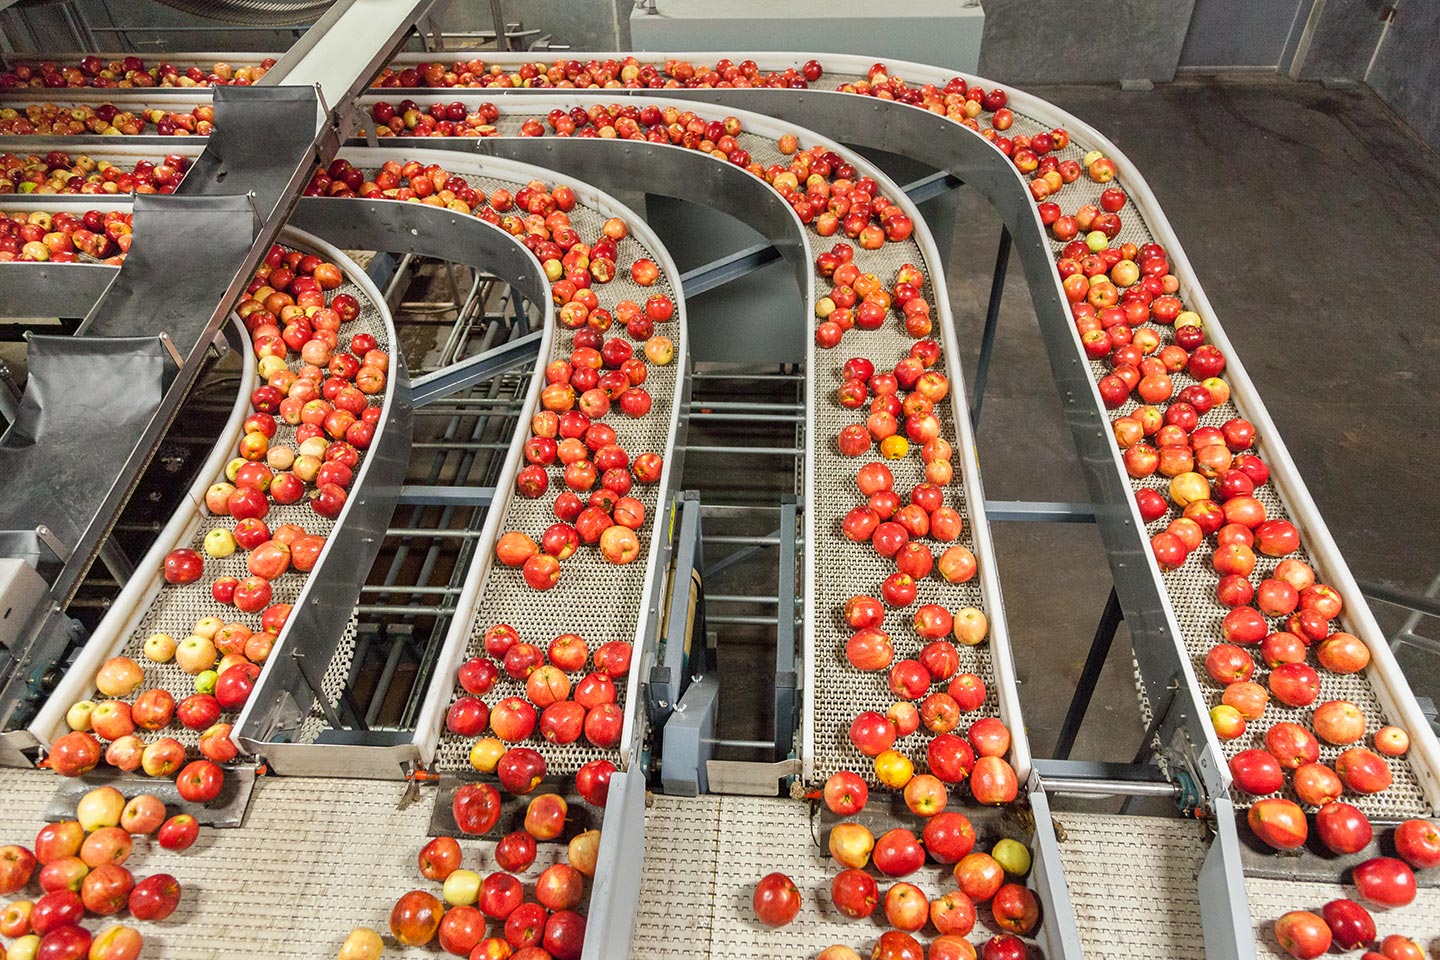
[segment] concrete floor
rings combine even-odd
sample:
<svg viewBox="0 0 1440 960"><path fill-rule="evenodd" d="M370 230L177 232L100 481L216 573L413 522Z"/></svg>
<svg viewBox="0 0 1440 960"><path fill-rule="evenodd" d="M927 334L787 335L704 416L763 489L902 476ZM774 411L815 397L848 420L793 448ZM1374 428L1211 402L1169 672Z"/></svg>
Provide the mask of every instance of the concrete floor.
<svg viewBox="0 0 1440 960"><path fill-rule="evenodd" d="M1440 180L1432 155L1368 92L1268 80L1176 82L1145 93L1126 93L1109 86L1062 86L1032 90L1083 118L1117 143L1146 175L1310 488L1355 576L1421 593L1440 572L1440 515L1428 498L1440 463L1440 327L1428 314L1440 297ZM1036 756L1050 756L1109 589L1109 569L1096 532L1087 525L1006 523L993 528L1029 736ZM1011 264L977 443L987 496L992 499L1085 500L1086 493L1017 260ZM972 383L1000 222L981 199L962 190L948 277L967 381ZM1129 761L1142 738L1127 636L1122 626L1072 757ZM725 737L750 738L769 734L768 686L749 682L774 640L760 633L725 637L720 666L735 709L722 710ZM761 559L706 584L711 592L760 592L775 577L774 565ZM1418 692L1440 694L1437 662L1408 650L1401 657ZM1403 619L1397 610L1376 604L1374 610L1388 631ZM715 478L687 469L687 481L701 487ZM1434 620L1421 627L1440 638Z"/></svg>

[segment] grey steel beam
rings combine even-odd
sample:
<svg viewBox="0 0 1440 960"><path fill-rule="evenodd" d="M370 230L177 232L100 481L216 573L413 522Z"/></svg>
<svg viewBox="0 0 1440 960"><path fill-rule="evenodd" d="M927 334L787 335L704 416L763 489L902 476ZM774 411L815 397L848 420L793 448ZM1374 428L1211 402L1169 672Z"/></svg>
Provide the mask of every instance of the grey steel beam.
<svg viewBox="0 0 1440 960"><path fill-rule="evenodd" d="M986 501L985 509L988 519L992 521L1045 522L1070 523L1095 523L1095 512L1093 506L1088 503L1016 500L1018 501Z"/></svg>
<svg viewBox="0 0 1440 960"><path fill-rule="evenodd" d="M772 244L762 243L745 248L730 255L683 273L680 279L680 284L687 298L693 298L737 280L762 267L779 259L781 254Z"/></svg>
<svg viewBox="0 0 1440 960"><path fill-rule="evenodd" d="M495 492L494 487L479 487L432 485L404 485L399 492L398 505L451 506L488 508L493 501Z"/></svg>

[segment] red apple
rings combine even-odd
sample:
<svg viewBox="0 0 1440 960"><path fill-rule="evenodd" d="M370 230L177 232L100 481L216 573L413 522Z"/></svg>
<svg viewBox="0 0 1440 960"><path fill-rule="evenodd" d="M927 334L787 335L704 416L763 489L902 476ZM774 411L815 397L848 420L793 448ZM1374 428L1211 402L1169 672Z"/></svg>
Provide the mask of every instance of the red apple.
<svg viewBox="0 0 1440 960"><path fill-rule="evenodd" d="M1320 916L1306 911L1290 911L1275 921L1274 929L1275 935L1281 946L1290 956L1302 960L1313 960L1326 952L1330 947L1332 940L1331 930Z"/></svg>
<svg viewBox="0 0 1440 960"><path fill-rule="evenodd" d="M1372 916L1364 907L1352 900L1344 899L1338 899L1328 902L1322 909L1322 916L1333 936L1334 943L1344 950L1356 950L1373 943L1376 938L1376 927Z"/></svg>
<svg viewBox="0 0 1440 960"><path fill-rule="evenodd" d="M128 906L130 913L135 919L143 921L161 921L174 912L180 901L182 894L182 889L178 881L172 876L163 873L153 875L139 882L130 895Z"/></svg>
<svg viewBox="0 0 1440 960"><path fill-rule="evenodd" d="M1414 875L1409 865L1399 859L1388 857L1375 857L1351 869L1351 878L1363 900L1384 907L1400 907L1408 905L1415 899L1417 887Z"/></svg>
<svg viewBox="0 0 1440 960"><path fill-rule="evenodd" d="M781 873L775 872L765 876L756 885L752 898L752 908L757 919L768 926L779 927L787 925L798 915L801 905L801 897L798 889L790 878Z"/></svg>
<svg viewBox="0 0 1440 960"><path fill-rule="evenodd" d="M1304 844L1308 833L1308 825L1303 810L1292 801L1281 798L1269 798L1258 801L1252 805L1248 814L1248 822L1253 832L1262 840L1277 850L1294 849Z"/></svg>
<svg viewBox="0 0 1440 960"><path fill-rule="evenodd" d="M1353 747L1342 752L1334 762L1335 770L1343 781L1346 787L1359 793L1370 794L1381 792L1391 785L1392 775L1384 758L1365 748Z"/></svg>
<svg viewBox="0 0 1440 960"><path fill-rule="evenodd" d="M1242 751L1230 759L1229 766L1235 784L1241 789L1253 795L1261 796L1277 792L1283 788L1285 782L1284 773L1278 761L1270 754L1265 751L1253 749Z"/></svg>
<svg viewBox="0 0 1440 960"><path fill-rule="evenodd" d="M1411 819L1403 822L1396 828L1393 838L1396 850L1400 857L1416 869L1429 869L1440 865L1440 826L1433 821L1422 819Z"/></svg>
<svg viewBox="0 0 1440 960"><path fill-rule="evenodd" d="M1373 831L1368 819L1359 809L1347 803L1337 801L1326 804L1315 815L1316 831L1323 844L1336 854L1353 854L1363 849L1371 842Z"/></svg>

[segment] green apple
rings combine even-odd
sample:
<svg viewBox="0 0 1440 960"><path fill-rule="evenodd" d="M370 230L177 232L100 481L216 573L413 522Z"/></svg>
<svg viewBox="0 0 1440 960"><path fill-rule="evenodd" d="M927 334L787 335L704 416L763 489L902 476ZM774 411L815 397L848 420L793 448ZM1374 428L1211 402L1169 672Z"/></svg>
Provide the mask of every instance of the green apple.
<svg viewBox="0 0 1440 960"><path fill-rule="evenodd" d="M66 716L66 721L71 730L84 732L91 730L91 714L96 706L95 701L85 700L76 703L68 709Z"/></svg>
<svg viewBox="0 0 1440 960"><path fill-rule="evenodd" d="M212 558L223 558L228 557L234 553L237 546L232 532L225 528L217 528L207 533L204 539L203 545L205 553Z"/></svg>
<svg viewBox="0 0 1440 960"><path fill-rule="evenodd" d="M1005 838L997 842L991 851L991 855L1002 867L1009 876L1022 877L1029 872L1031 865L1031 853L1025 845L1013 839Z"/></svg>
<svg viewBox="0 0 1440 960"><path fill-rule="evenodd" d="M205 670L196 675L194 686L198 694L213 694L218 680L218 672L214 670Z"/></svg>
<svg viewBox="0 0 1440 960"><path fill-rule="evenodd" d="M159 663L167 663L174 657L177 646L175 639L170 635L162 633L156 633L147 638L144 645L144 653L149 660Z"/></svg>
<svg viewBox="0 0 1440 960"><path fill-rule="evenodd" d="M442 894L445 901L452 906L471 905L478 900L482 879L478 873L462 869L456 869L444 881Z"/></svg>
<svg viewBox="0 0 1440 960"><path fill-rule="evenodd" d="M8 948L7 960L34 960L38 953L40 942L40 936L33 934L29 934L13 941Z"/></svg>

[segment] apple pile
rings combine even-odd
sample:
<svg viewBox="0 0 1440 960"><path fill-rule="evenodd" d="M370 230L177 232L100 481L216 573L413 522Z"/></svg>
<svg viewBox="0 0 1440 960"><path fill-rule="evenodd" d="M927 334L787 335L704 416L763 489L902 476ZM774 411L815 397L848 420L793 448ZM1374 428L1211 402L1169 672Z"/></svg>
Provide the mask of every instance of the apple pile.
<svg viewBox="0 0 1440 960"><path fill-rule="evenodd" d="M820 321L815 332L816 344L825 350L839 345L845 333L853 329L871 331L882 327L893 308L899 312L907 335L921 341L913 346L908 357L896 363L895 374L903 389L938 402L948 390L948 384L939 372L926 372L939 359L939 345L928 338L933 330L928 300L922 295L926 280L920 268L910 262L902 265L897 271L890 291L876 274L862 272L854 261L855 251L851 244L841 241L815 259L818 274L835 284L829 292L816 301L815 314ZM911 225L905 214L889 214L885 222L893 227L896 217L904 217L904 229L897 233L873 234L880 229L872 225L859 230L859 245L862 250L873 250L887 240L897 242L908 238ZM822 236L834 235L836 208L832 197L830 208L816 219L813 228ZM876 399L899 394L886 379L881 381L887 392L876 391ZM841 396L842 403L849 409L857 408L867 396L860 390L860 402ZM847 215L844 222L847 235L857 224ZM893 418L900 415L901 410L880 410ZM863 201L868 204L868 193L857 186ZM858 379L847 374L847 382ZM890 406L888 399L880 405Z"/></svg>
<svg viewBox="0 0 1440 960"><path fill-rule="evenodd" d="M1001 934L985 945L979 955L987 960L1028 957L1028 948L1020 938L1032 934L1040 922L1039 904L1033 892L1019 882L1030 870L1031 856L1025 844L1007 837L996 842L988 853L976 850L975 828L964 814L946 808L948 793L942 780L924 773L909 780L904 790L905 805L923 823L919 834L900 825L877 838L862 824L848 819L831 827L827 850L840 870L832 879L830 895L836 910L849 919L867 919L882 905L885 923L894 929L882 934L872 956L921 959L927 955L914 936L929 925L938 933L927 956L971 960L978 955L966 938L976 926L978 904L990 903L992 917ZM782 873L771 873L757 882L751 903L757 920L777 928L790 922L798 915L803 899L793 882ZM831 813L851 818L863 810L869 798L865 780L853 772L839 771L826 781L821 794ZM919 886L905 880L933 861L952 871L956 888L930 901ZM849 947L838 945L821 952L821 956L841 960L857 955ZM894 881L882 896L879 883ZM872 866L882 879L867 871Z"/></svg>
<svg viewBox="0 0 1440 960"><path fill-rule="evenodd" d="M40 211L0 213L0 262L76 262L82 255L114 265L122 263L133 239L133 215L129 212L89 210L78 216L66 211L55 213Z"/></svg>
<svg viewBox="0 0 1440 960"><path fill-rule="evenodd" d="M15 136L78 136L82 135L131 136L146 134L165 136L209 135L213 132L214 108L208 104L197 106L188 111L172 111L159 108L142 109L137 112L121 109L112 104L73 104L38 103L18 108L8 107L0 108L0 135Z"/></svg>
<svg viewBox="0 0 1440 960"><path fill-rule="evenodd" d="M34 900L13 900L0 911L0 934L11 940L0 946L0 956L15 960L134 960L142 954L143 938L135 928L115 923L94 936L83 924L87 915L110 919L126 909L136 921L163 921L175 911L183 894L178 880L161 872L138 880L125 865L136 849L136 841L152 837L160 848L179 853L193 845L200 826L188 813L168 817L164 802L147 793L128 799L112 786L103 786L87 792L77 803L75 819L46 824L39 830L31 850L19 845L0 846L0 895L23 894L34 879L42 894Z"/></svg>
<svg viewBox="0 0 1440 960"><path fill-rule="evenodd" d="M750 59L737 64L724 58L709 66L671 58L660 65L644 63L632 56L619 59L581 61L558 59L551 64L537 61L514 67L486 63L480 58L449 63L427 62L405 67L386 66L371 84L383 88L502 87L527 88L606 88L621 87L660 89L672 87L722 87L727 88L760 87L804 89L824 75L820 62L811 59L799 68L764 72Z"/></svg>
<svg viewBox="0 0 1440 960"><path fill-rule="evenodd" d="M77 701L67 712L66 721L71 730L52 744L48 760L52 769L67 777L81 776L97 766L102 757L107 764L128 773L141 770L150 777L176 777L177 788L187 801L205 804L217 797L223 785L223 769L217 765L234 760L239 752L231 739L232 725L221 722L222 714L238 710L248 698L260 669L242 651L267 652L274 639L274 625L252 636L247 626L238 623L224 624L218 618L208 617L196 624L196 632L179 644L169 635L154 633L144 644L146 659L157 664L173 661L195 679L195 692L177 703L171 692L158 686L143 690L146 675L139 663L123 655L110 658L99 670L94 681L98 694L109 699ZM147 743L141 735L165 731L175 721L198 734L197 748L205 759L186 765L186 749L176 738L166 736ZM218 666L216 639L226 651Z"/></svg>
<svg viewBox="0 0 1440 960"><path fill-rule="evenodd" d="M564 862L551 863L530 882L532 899L526 899L526 881L520 877L536 863L538 843L555 843L562 835L567 804L558 794L544 794L529 802L522 830L508 834L486 852L493 853L496 869L488 875L463 867L465 852L453 837L437 837L428 841L417 856L421 876L442 884L440 897L424 889L412 890L398 899L390 915L390 931L402 947L436 944L446 953L457 957L578 960L582 952L586 922L579 910L585 900L585 879L594 877L601 835L597 829L579 833L567 842ZM457 797L455 815L489 825L469 833L486 833L495 826L500 814L499 797L482 794ZM372 930L354 930L340 952L341 960L373 960L381 956L383 942Z"/></svg>
<svg viewBox="0 0 1440 960"><path fill-rule="evenodd" d="M69 153L57 150L41 155L0 154L0 194L60 194L111 195L173 193L191 164L190 158L179 155L168 155L158 163L147 160L138 160L129 171L107 160L98 160L82 154L72 157Z"/></svg>
<svg viewBox="0 0 1440 960"><path fill-rule="evenodd" d="M296 523L266 524L272 504L287 506L305 501L319 526L335 520L342 511L360 459L373 440L383 409L370 401L384 394L389 357L370 333L356 333L341 350L342 326L360 315L360 302L349 293L335 293L346 279L336 264L276 245L268 253L235 311L252 337L259 379L236 451L221 480L207 488L204 505L210 518L228 518L234 525L213 524L196 548L181 547L169 552L162 563L166 588L193 585L204 579L207 559L231 570L243 549L244 576L214 575L207 586L218 612L200 617L183 640L158 632L144 641L144 660L155 665L175 663L195 685L177 705L174 692L146 684L146 669L128 656L113 657L102 666L94 682L103 702L83 701L66 713L71 730L52 745L48 763L62 775L78 776L93 768L102 757L112 766L155 776L180 775L180 790L194 789L199 803L215 798L224 777L217 764L234 760L238 753L222 716L241 711L291 612L291 603L275 602L274 583L292 571L307 575L325 547L326 538ZM198 749L206 759L183 767L186 748L172 736L146 743L139 734L163 732L175 720L199 734Z"/></svg>
<svg viewBox="0 0 1440 960"><path fill-rule="evenodd" d="M1342 897L1325 904L1319 914L1302 910L1290 911L1275 921L1274 932L1282 948L1299 960L1313 960L1335 947L1339 951L1366 950L1363 960L1425 960L1425 951L1414 941L1397 933L1387 936L1377 945L1377 922L1364 904ZM1390 908L1410 905L1418 894L1414 871L1440 868L1440 824L1430 820L1412 819L1397 825L1390 838L1398 857L1378 856L1352 867L1349 876L1363 902L1373 908ZM1363 813L1347 804L1331 802L1316 815L1316 827L1322 841L1334 854L1354 854L1370 844L1373 829ZM1257 803L1251 813L1252 823L1268 839L1272 833L1284 833L1287 841L1297 829L1303 844L1305 821L1302 813L1297 823L1266 814L1257 826L1254 813Z"/></svg>
<svg viewBox="0 0 1440 960"><path fill-rule="evenodd" d="M529 792L518 788L525 778L506 772L522 762L535 773L530 789L545 776L545 760L536 750L505 747L530 740L538 732L544 743L571 744L583 737L596 748L610 750L620 742L624 717L617 703L617 679L623 684L631 666L631 643L623 641L602 642L591 654L587 641L573 632L556 636L545 650L522 640L516 630L505 623L490 627L483 637L483 653L468 660L457 670L457 682L463 693L453 701L446 714L446 730L461 737L478 737L488 726L495 736L478 740L470 751L470 763L482 773L497 773L513 794ZM603 807L609 777L615 768L608 760L596 760L581 768L579 779L597 782L596 805ZM488 704L483 697L496 691L497 683L521 691ZM587 659L592 671L585 674Z"/></svg>
<svg viewBox="0 0 1440 960"><path fill-rule="evenodd" d="M398 137L459 136L482 137L495 136L497 132L495 125L499 115L498 109L492 102L480 103L473 112L464 103L457 101L449 103L434 102L424 109L414 100L406 99L396 104L385 101L378 101L370 107L371 120L376 124L374 134L381 137Z"/></svg>
<svg viewBox="0 0 1440 960"><path fill-rule="evenodd" d="M106 62L96 55L87 55L75 65L62 65L52 61L14 63L0 74L0 89L28 86L42 88L107 88L198 87L226 85L250 85L259 80L276 62L274 58L266 58L256 65L236 67L224 62L214 63L208 72L197 65L182 69L163 61L148 68L142 58L131 56Z"/></svg>

